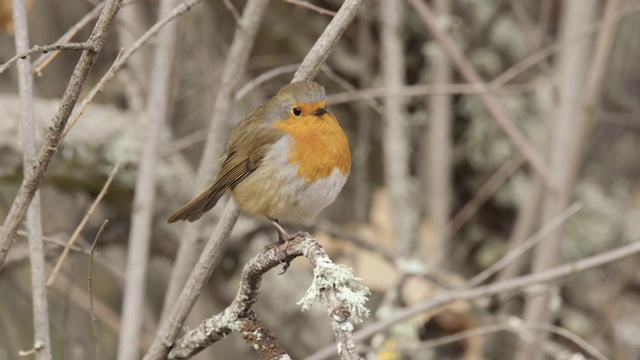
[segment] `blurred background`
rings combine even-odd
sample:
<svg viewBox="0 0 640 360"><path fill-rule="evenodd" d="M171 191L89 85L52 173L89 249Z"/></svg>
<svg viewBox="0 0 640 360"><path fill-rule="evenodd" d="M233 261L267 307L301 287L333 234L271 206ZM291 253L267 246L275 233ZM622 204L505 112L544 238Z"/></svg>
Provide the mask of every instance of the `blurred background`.
<svg viewBox="0 0 640 360"><path fill-rule="evenodd" d="M630 0L436 0L426 1L368 0L340 40L316 80L326 88L330 106L350 139L353 161L350 178L335 203L310 224L285 224L289 231L306 230L318 239L335 262L350 266L372 293L367 305L372 313L364 327L403 309L456 289L512 279L640 240L640 41L640 1ZM152 69L154 49L165 45L161 36L140 49L97 96L63 142L40 188L48 275L67 241L86 213L118 161L122 164L111 186L82 231L48 293L52 352L58 359L92 359L96 357L87 287L90 247L105 218L109 221L98 241L92 267L93 299L105 359L116 358L124 289L134 190L148 125L148 98L155 73ZM237 21L246 1L206 1L175 20L175 44L170 46L169 88L160 133L153 214L140 347L141 355L156 334L172 269L186 225L165 223L167 216L195 194L194 183L209 127L217 126L219 139L225 139L236 122L290 81L295 70L340 6L342 1L305 1L330 12L317 11L291 1L271 0L243 74L233 89L232 114L213 126L213 106ZM457 302L439 311L416 316L365 342L366 357L374 359L511 359L594 357L558 328L583 339L611 359L638 359L640 348L640 283L637 255L609 265L573 275L553 286L537 286L474 301ZM313 279L307 259L297 259L285 275L266 274L256 312L294 358L304 358L335 340L323 307L319 304L306 313L296 304ZM0 276L0 359L16 359L33 344L29 251L24 231L15 240ZM275 232L267 221L241 215L217 267L184 328L191 328L227 307L235 295L242 266L266 244L275 241ZM15 66L0 76L0 219L4 219L23 177L17 71ZM158 20L159 3L153 0L133 0L124 2L81 99L112 65L121 47L126 49ZM28 0L30 44L51 44L99 4L92 0ZM36 115L40 142L81 53L64 50L35 77ZM448 37L444 41L459 51L465 64L489 85L484 88L472 87L430 30L415 3L428 4ZM473 278L549 223L561 222L532 249L487 279ZM258 359L257 355L234 333L195 357L199 359ZM542 177L517 150L523 146L507 137L495 119L502 113L546 165ZM10 0L0 0L0 64L15 55ZM193 244L198 252L212 233L223 204L201 218L202 226ZM436 347L430 340L471 330L482 333ZM93 26L93 20L71 39L84 42ZM514 321L532 324L514 331ZM543 335L536 346L530 347L533 335ZM216 144L221 155L224 144Z"/></svg>

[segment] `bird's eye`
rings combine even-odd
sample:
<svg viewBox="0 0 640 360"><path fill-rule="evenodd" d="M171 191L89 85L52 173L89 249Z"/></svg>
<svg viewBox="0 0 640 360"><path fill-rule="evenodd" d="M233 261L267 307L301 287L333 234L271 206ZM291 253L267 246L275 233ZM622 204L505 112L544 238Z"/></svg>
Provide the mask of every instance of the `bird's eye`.
<svg viewBox="0 0 640 360"><path fill-rule="evenodd" d="M293 108L293 114L296 116L300 116L302 112L300 108Z"/></svg>

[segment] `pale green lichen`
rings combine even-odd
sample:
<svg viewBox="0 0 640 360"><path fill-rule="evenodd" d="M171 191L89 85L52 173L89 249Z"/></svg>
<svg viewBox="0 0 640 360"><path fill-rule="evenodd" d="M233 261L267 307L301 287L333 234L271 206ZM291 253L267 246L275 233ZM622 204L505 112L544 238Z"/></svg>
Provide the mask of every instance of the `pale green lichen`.
<svg viewBox="0 0 640 360"><path fill-rule="evenodd" d="M360 283L361 279L354 276L352 269L342 265L336 265L327 258L323 258L319 260L314 269L314 278L312 283L305 295L297 304L302 306L303 311L309 309L314 302L321 299L323 289L333 288L338 298L343 305L347 307L351 315L350 320L355 324L360 323L369 316L369 310L364 306L370 294L369 289Z"/></svg>

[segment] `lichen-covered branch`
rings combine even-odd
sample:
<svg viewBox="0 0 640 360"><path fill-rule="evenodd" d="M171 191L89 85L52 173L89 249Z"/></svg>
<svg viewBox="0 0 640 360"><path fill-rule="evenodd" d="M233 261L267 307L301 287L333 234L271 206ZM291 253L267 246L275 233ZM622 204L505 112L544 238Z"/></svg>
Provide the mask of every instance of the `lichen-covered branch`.
<svg viewBox="0 0 640 360"><path fill-rule="evenodd" d="M356 350L352 335L354 324L361 322L370 312L364 305L369 294L368 288L360 284L349 268L333 263L319 243L307 233L298 233L285 249L281 247L271 249L254 257L244 266L238 291L234 300L223 312L205 321L197 328L189 332L177 342L169 354L168 359L183 359L188 358L232 332L241 332L243 336L264 359L281 359L288 355L277 342L277 338L260 322L250 308L257 302L263 275L283 262L291 261L297 257L304 256L308 258L314 268L314 280L305 297L299 302L304 310L320 299L326 308L337 340L339 354L344 359L360 359ZM266 336L256 336L259 332Z"/></svg>

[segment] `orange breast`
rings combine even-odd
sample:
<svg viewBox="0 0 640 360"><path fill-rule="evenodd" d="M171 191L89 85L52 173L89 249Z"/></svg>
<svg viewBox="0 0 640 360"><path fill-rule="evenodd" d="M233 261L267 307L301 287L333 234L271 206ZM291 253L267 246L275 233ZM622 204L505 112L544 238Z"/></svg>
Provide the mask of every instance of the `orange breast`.
<svg viewBox="0 0 640 360"><path fill-rule="evenodd" d="M329 112L321 116L307 115L296 117L292 116L286 119L275 122L274 126L289 135L294 139L290 146L289 161L299 166L297 174L306 181L313 181L330 176L336 167L345 176L350 172L351 159L348 140L333 113Z"/></svg>

